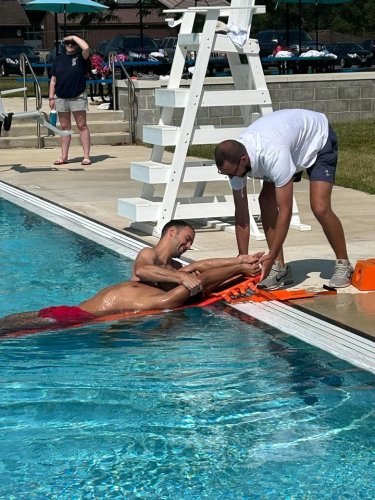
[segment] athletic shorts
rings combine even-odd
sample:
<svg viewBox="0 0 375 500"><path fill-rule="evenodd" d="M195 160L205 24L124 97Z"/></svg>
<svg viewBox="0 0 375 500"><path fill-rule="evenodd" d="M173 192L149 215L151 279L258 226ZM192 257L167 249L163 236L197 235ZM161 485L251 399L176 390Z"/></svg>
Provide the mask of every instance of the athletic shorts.
<svg viewBox="0 0 375 500"><path fill-rule="evenodd" d="M91 321L97 317L92 314L87 312L76 306L68 306L65 305L61 306L54 306L45 308L39 311L38 316L42 318L46 318L51 319L55 321L60 325L65 326L73 325Z"/></svg>
<svg viewBox="0 0 375 500"><path fill-rule="evenodd" d="M56 97L55 100L55 108L57 112L67 112L84 111L88 111L88 101L86 93L83 93L76 97L68 99Z"/></svg>
<svg viewBox="0 0 375 500"><path fill-rule="evenodd" d="M338 151L337 138L335 133L331 126L329 126L329 132L327 142L317 156L315 163L310 167L306 171L309 177L310 181L323 181L331 183L334 183L338 157Z"/></svg>

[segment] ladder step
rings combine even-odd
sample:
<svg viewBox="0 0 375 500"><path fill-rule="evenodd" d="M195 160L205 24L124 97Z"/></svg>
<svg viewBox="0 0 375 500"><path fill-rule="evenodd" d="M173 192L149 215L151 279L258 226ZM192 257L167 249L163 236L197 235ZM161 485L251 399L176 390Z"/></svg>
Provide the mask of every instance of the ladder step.
<svg viewBox="0 0 375 500"><path fill-rule="evenodd" d="M151 161L146 161L142 162L132 162L130 174L131 179L149 184L165 184L169 181L172 165L168 164ZM219 181L223 181L227 182L227 176L219 175L216 165L211 162L194 161L185 163L185 170L183 178L183 182L198 182Z"/></svg>
<svg viewBox="0 0 375 500"><path fill-rule="evenodd" d="M271 98L268 89L264 88L265 89L249 90L237 90L234 93L233 90L215 91L204 91L202 94L202 99L200 103L200 107L225 106L262 105L269 104L271 107ZM190 89L155 89L155 105L162 107L183 108L187 108L190 93Z"/></svg>
<svg viewBox="0 0 375 500"><path fill-rule="evenodd" d="M203 213L205 217L228 217L233 215L234 209L233 197L230 195L218 197L214 196L194 198L177 198L176 203L176 210L174 218L179 219L192 219L201 218ZM154 201L147 200L142 198L123 198L118 200L118 214L136 222L156 221L161 217L162 209L162 199Z"/></svg>
<svg viewBox="0 0 375 500"><path fill-rule="evenodd" d="M244 127L216 127L212 125L207 125L193 128L190 144L216 144L227 139L236 139L243 131ZM176 145L179 139L181 129L179 127L166 125L147 125L143 127L143 141L150 144L164 146L171 146Z"/></svg>
<svg viewBox="0 0 375 500"><path fill-rule="evenodd" d="M174 218L179 219L201 219L204 214L204 218L233 217L234 211L234 203L232 195L221 195L219 196L185 197L177 198L175 208ZM156 198L149 200L142 198L123 198L118 200L118 214L136 222L157 221L161 216L163 207L162 198ZM257 197L255 201L249 196L250 211L253 216L257 216L260 212Z"/></svg>
<svg viewBox="0 0 375 500"><path fill-rule="evenodd" d="M153 221L157 220L161 212L162 208L162 200L160 197L160 201L151 201L141 198L119 198L118 201L118 214L131 220L137 222Z"/></svg>

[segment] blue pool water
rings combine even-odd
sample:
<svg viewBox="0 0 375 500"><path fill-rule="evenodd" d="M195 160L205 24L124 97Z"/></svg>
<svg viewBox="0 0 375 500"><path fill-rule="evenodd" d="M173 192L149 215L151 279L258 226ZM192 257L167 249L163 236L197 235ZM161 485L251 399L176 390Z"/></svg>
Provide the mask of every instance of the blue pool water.
<svg viewBox="0 0 375 500"><path fill-rule="evenodd" d="M147 498L152 499L251 499L278 498L315 499L374 498L375 439L374 376L256 321L220 306L203 309L191 309L113 323L95 324L76 329L48 332L0 341L0 498L57 499ZM52 303L75 303L101 287L128 278L131 263L122 257L66 231L0 199L2 269L1 274L1 314L43 307Z"/></svg>

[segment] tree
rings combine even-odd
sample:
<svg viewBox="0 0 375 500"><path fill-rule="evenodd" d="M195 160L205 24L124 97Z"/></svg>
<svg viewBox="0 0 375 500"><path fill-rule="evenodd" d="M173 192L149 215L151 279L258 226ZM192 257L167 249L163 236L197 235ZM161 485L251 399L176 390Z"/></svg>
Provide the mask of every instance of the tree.
<svg viewBox="0 0 375 500"><path fill-rule="evenodd" d="M68 20L74 20L80 18L80 26L84 29L88 28L92 24L108 23L115 22L119 21L119 17L113 12L118 8L117 0L94 0L105 5L109 8L101 12L95 13L71 13L67 15Z"/></svg>

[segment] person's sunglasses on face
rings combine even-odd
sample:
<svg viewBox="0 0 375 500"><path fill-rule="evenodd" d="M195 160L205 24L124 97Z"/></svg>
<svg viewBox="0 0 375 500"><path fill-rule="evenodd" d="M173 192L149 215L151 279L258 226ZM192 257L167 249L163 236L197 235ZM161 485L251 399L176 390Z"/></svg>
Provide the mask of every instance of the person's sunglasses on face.
<svg viewBox="0 0 375 500"><path fill-rule="evenodd" d="M229 172L224 172L220 169L218 167L218 173L222 175L226 175L230 178L232 178L236 176L242 177L246 176L247 172L247 169L243 174L239 175L238 174L238 173L241 163L243 156L243 154L239 159L235 168L232 172L228 173Z"/></svg>

